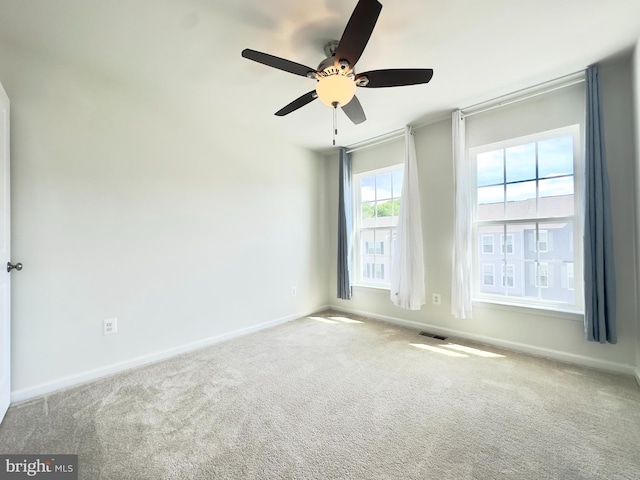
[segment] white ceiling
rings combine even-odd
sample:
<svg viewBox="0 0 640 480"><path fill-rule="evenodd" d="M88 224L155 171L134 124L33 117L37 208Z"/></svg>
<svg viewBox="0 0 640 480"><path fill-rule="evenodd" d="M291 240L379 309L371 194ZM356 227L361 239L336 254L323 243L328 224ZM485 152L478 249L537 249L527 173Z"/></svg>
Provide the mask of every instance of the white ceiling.
<svg viewBox="0 0 640 480"><path fill-rule="evenodd" d="M328 39L339 39L357 0L47 0L0 0L0 39L53 56L57 60L83 67L95 74L151 92L215 128L241 128L246 124L308 148L322 150L331 146L332 110L316 101L285 117L275 117L272 113L315 87L313 81L252 62L241 57L242 48L252 48L316 68L324 56L321 48ZM369 119L356 127L340 111L338 144L349 145L405 126L443 117L455 107L463 107L580 70L593 63L630 51L640 36L640 0L381 0L384 8L368 45L356 68L360 71L388 68L434 68L434 79L427 85L382 89L359 89L357 94Z"/></svg>

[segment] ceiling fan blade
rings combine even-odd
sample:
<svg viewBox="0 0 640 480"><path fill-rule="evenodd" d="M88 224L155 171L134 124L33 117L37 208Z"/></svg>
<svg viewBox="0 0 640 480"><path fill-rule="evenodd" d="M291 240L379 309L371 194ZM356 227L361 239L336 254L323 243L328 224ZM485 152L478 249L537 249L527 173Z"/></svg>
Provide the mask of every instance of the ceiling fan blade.
<svg viewBox="0 0 640 480"><path fill-rule="evenodd" d="M315 90L307 93L298 98L274 114L277 116L284 116L304 106L317 98L317 94Z"/></svg>
<svg viewBox="0 0 640 480"><path fill-rule="evenodd" d="M361 77L367 77L369 81L367 85L360 85L367 88L394 87L428 83L433 76L433 69L387 69L385 70L377 70L361 73L356 76L356 81Z"/></svg>
<svg viewBox="0 0 640 480"><path fill-rule="evenodd" d="M249 49L245 49L241 52L243 57L265 65L291 73L305 77L311 72L316 74L316 70L307 66L300 64L278 57L268 54Z"/></svg>
<svg viewBox="0 0 640 480"><path fill-rule="evenodd" d="M335 53L335 61L348 60L351 70L359 59L363 52L368 42L379 16L382 6L377 0L359 0L346 26Z"/></svg>
<svg viewBox="0 0 640 480"><path fill-rule="evenodd" d="M365 121L366 117L362 107L357 97L355 95L350 102L342 107L342 109L349 119L356 125L361 123Z"/></svg>

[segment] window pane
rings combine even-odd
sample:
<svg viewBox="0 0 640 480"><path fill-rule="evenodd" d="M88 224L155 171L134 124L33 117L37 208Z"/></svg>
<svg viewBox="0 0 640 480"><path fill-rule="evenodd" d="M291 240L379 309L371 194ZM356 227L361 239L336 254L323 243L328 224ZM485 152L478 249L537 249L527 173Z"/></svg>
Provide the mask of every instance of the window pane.
<svg viewBox="0 0 640 480"><path fill-rule="evenodd" d="M367 201L375 201L375 176L369 176L361 178L360 183L360 196L361 196L360 200L364 202Z"/></svg>
<svg viewBox="0 0 640 480"><path fill-rule="evenodd" d="M402 190L403 174L403 170L399 170L401 171L396 171L392 172L392 178L393 196L396 197L400 197L401 195Z"/></svg>
<svg viewBox="0 0 640 480"><path fill-rule="evenodd" d="M536 181L530 181L521 183L507 184L506 188L507 196L507 202L506 206L507 212L507 218L527 218L536 217Z"/></svg>
<svg viewBox="0 0 640 480"><path fill-rule="evenodd" d="M537 262L533 261L524 261L524 298L537 299L539 298L538 278L537 277L538 273Z"/></svg>
<svg viewBox="0 0 640 480"><path fill-rule="evenodd" d="M382 225L387 226L392 224L392 218L394 213L400 206L400 200L385 200L376 204L376 216L378 217L378 221L377 225Z"/></svg>
<svg viewBox="0 0 640 480"><path fill-rule="evenodd" d="M539 193L540 197L539 206L540 216L545 217L570 216L574 215L574 176L547 179L539 181Z"/></svg>
<svg viewBox="0 0 640 480"><path fill-rule="evenodd" d="M568 263L573 266L574 262L573 241L573 222L563 222L553 223L549 222L538 224L538 240L539 250L538 254L541 266L540 281L540 296L543 300L566 303L575 303L574 280L568 280L571 272L567 267Z"/></svg>
<svg viewBox="0 0 640 480"><path fill-rule="evenodd" d="M375 202L369 202L367 203L361 203L361 216L362 226L369 227L375 224Z"/></svg>
<svg viewBox="0 0 640 480"><path fill-rule="evenodd" d="M388 199L392 197L392 176L391 172L382 174L376 176L376 195L378 200Z"/></svg>
<svg viewBox="0 0 640 480"><path fill-rule="evenodd" d="M478 220L498 220L504 218L504 188L502 185L496 186L478 188L477 195L478 206L477 211Z"/></svg>
<svg viewBox="0 0 640 480"><path fill-rule="evenodd" d="M517 182L527 180L535 180L536 176L536 160L535 143L531 143L508 148L506 150L506 179L507 183L512 182Z"/></svg>
<svg viewBox="0 0 640 480"><path fill-rule="evenodd" d="M494 151L483 153L477 155L477 186L479 187L504 183L504 174L503 151L502 149Z"/></svg>
<svg viewBox="0 0 640 480"><path fill-rule="evenodd" d="M480 291L484 293L500 293L502 287L497 284L495 276L495 266L492 264L483 264L480 273L481 276L480 281Z"/></svg>
<svg viewBox="0 0 640 480"><path fill-rule="evenodd" d="M539 178L545 178L564 175L569 175L573 174L573 136L569 135L558 137L538 142L538 172Z"/></svg>
<svg viewBox="0 0 640 480"><path fill-rule="evenodd" d="M539 225L539 230L540 260L545 261L574 262L574 254L572 246L573 238L573 222L563 222L561 223L547 223Z"/></svg>
<svg viewBox="0 0 640 480"><path fill-rule="evenodd" d="M514 288L515 282L514 283L515 268L513 264L503 264L501 269L502 285L507 291L510 289Z"/></svg>
<svg viewBox="0 0 640 480"><path fill-rule="evenodd" d="M500 250L499 243L504 231L504 226L485 225L478 228L478 253L480 261L485 264L495 260L500 261L504 255Z"/></svg>
<svg viewBox="0 0 640 480"><path fill-rule="evenodd" d="M514 255L514 234L507 234L506 237L503 233L501 236L501 253L508 255Z"/></svg>

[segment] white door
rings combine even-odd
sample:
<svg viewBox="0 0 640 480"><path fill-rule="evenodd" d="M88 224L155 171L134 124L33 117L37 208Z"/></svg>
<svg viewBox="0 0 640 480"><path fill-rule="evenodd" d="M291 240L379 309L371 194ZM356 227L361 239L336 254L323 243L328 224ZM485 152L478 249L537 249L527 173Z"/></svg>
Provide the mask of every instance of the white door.
<svg viewBox="0 0 640 480"><path fill-rule="evenodd" d="M9 150L9 99L0 83L0 422L2 421L10 403L10 365L11 351L10 330L11 316L10 291L11 283L7 265L10 261L10 187Z"/></svg>

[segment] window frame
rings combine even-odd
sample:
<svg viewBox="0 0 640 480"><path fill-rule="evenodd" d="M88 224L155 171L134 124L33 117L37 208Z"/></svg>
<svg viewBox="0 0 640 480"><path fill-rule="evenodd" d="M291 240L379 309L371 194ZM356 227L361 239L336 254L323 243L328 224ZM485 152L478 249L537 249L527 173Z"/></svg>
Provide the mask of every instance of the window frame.
<svg viewBox="0 0 640 480"><path fill-rule="evenodd" d="M467 154L471 182L472 200L473 290L473 300L488 303L519 306L537 309L551 309L582 314L584 310L584 300L581 282L574 282L574 303L554 301L544 299L541 290L546 287L539 287L538 298L512 296L505 294L510 287L503 286L504 293L485 293L480 291L481 287L489 286L484 284L484 267L486 259L480 259L481 249L485 246L481 243L481 237L485 236L480 227L485 226L505 226L502 235L509 236L508 225L531 224L535 225L534 239L536 282L536 288L539 282L537 265L541 263L540 255L549 252L549 238L547 233L545 249L539 249L539 233L548 231L544 226L551 224L572 223L573 227L569 232L570 251L573 255L573 265L574 279L582 276L582 215L581 200L583 189L581 173L583 166L581 126L577 124L469 148ZM561 217L531 217L515 219L504 219L492 221L478 221L478 211L477 158L479 154L542 141L568 135L573 136L573 215ZM507 261L507 255L512 257L516 249L515 238L512 244L513 253L505 252L505 239L501 237L500 255L503 268ZM536 170L536 192L540 178ZM524 242L517 248L523 248L525 240L524 234L520 241ZM541 197L536 193L536 200ZM505 195L507 182L505 180ZM528 263L524 261L523 268Z"/></svg>
<svg viewBox="0 0 640 480"><path fill-rule="evenodd" d="M385 272L390 274L394 251L393 244L396 235L397 225L384 226L362 227L362 203L373 203L369 201L362 201L361 195L360 180L365 177L371 177L387 173L402 171L404 176L404 162L389 166L363 171L352 175L352 197L353 203L352 217L354 221L352 251L352 271L356 273L352 286L391 290L390 282L380 282L379 276L384 277ZM367 243L372 244L374 253L361 252L362 242L362 230L373 231L389 230L391 238L388 248L384 247L383 242L376 239ZM385 269L383 264L378 264L364 259L365 256L375 257L380 256L389 258L389 270ZM381 202L390 201L401 201L402 185L397 193L393 190L393 179L391 198L373 201ZM364 277L363 269L366 262L371 264L371 275L368 282ZM376 244L380 244L380 253L376 253ZM376 264L382 267L376 269Z"/></svg>

